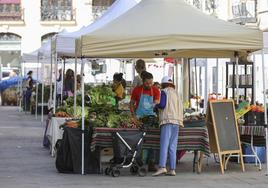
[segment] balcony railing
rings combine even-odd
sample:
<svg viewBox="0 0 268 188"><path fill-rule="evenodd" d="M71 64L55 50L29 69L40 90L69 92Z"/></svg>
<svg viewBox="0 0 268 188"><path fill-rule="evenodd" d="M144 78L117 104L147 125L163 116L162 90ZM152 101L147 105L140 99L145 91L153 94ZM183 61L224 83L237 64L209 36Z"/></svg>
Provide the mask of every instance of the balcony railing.
<svg viewBox="0 0 268 188"><path fill-rule="evenodd" d="M74 8L73 10L71 6L64 6L66 7L62 6L58 7L52 6L54 7L41 7L41 21L75 21L76 17L75 18L76 12Z"/></svg>
<svg viewBox="0 0 268 188"><path fill-rule="evenodd" d="M0 21L24 21L24 9L22 9L18 11L0 11Z"/></svg>
<svg viewBox="0 0 268 188"><path fill-rule="evenodd" d="M109 7L110 6L92 6L92 10L93 20L95 20L99 18Z"/></svg>
<svg viewBox="0 0 268 188"><path fill-rule="evenodd" d="M232 8L232 16L233 14L231 21L238 23L244 24L247 23L256 23L257 21L255 9L255 6L254 1L250 2L250 1L247 3L241 3L237 5L233 5Z"/></svg>

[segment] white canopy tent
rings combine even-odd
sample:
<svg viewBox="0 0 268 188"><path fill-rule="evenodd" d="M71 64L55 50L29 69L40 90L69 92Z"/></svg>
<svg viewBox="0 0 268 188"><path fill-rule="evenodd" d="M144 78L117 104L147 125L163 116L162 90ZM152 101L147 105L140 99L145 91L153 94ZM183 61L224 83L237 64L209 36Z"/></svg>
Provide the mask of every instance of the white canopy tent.
<svg viewBox="0 0 268 188"><path fill-rule="evenodd" d="M33 63L37 63L37 65L39 68L39 63L41 63L41 72L42 78L43 80L44 69L44 65L42 64L46 64L51 63L51 42L49 39L49 41L43 44L40 48L36 50L31 53L24 53L22 56L22 63L28 63L26 62ZM42 81L42 92L41 97L42 95L41 104L42 105L41 112L41 121L43 124L43 115L44 97L44 84ZM36 92L36 105L35 114L37 120L38 97L38 83L37 81ZM37 80L39 77L39 69L38 67L37 70Z"/></svg>
<svg viewBox="0 0 268 188"><path fill-rule="evenodd" d="M262 32L255 29L251 29L220 20L205 14L189 5L182 0L147 0L141 2L124 14L108 24L97 30L89 33L81 38L81 47L78 47L78 55L89 57L111 57L130 58L137 57L141 58L164 57L234 57L234 51L238 51L242 55L262 48Z"/></svg>
<svg viewBox="0 0 268 188"><path fill-rule="evenodd" d="M100 28L118 17L123 14L139 2L142 0L116 0L112 5L101 17L94 22L87 26L82 27L80 30L74 32L66 33L58 33L53 41L55 44L52 46L55 47L56 54L59 56L75 57L75 40L76 38L80 38L81 36Z"/></svg>
<svg viewBox="0 0 268 188"><path fill-rule="evenodd" d="M223 57L231 58L235 56L238 67L238 56L246 56L250 53L263 48L263 34L260 30L247 28L242 26L220 20L210 16L206 15L187 4L182 0L144 0L124 14L106 25L81 37L76 47L76 52L78 56L105 58L137 58L172 57L176 58L181 57ZM238 87L238 76L236 82Z"/></svg>
<svg viewBox="0 0 268 188"><path fill-rule="evenodd" d="M52 43L52 53L55 54L55 59L57 59L57 57L73 57L77 58L77 56L75 56L75 40L83 35L93 31L101 27L115 19L124 13L138 3L141 0L116 0L112 5L100 18L91 24L85 27L83 27L79 30L74 32L66 33L68 32L62 32L58 34L53 38ZM75 82L74 101L74 105L76 111L76 76L75 78ZM77 74L77 59L75 62L75 74ZM55 110L55 100L54 102L54 112ZM57 66L56 64L55 69ZM55 97L55 92L54 95Z"/></svg>
<svg viewBox="0 0 268 188"><path fill-rule="evenodd" d="M57 59L57 57L75 57L76 61L75 62L76 65L77 63L77 57L78 57L75 52L76 47L76 39L81 37L83 35L93 31L105 25L120 16L139 2L142 0L116 0L112 5L100 18L93 23L85 27L83 27L79 30L75 32L67 33L62 33L58 34L53 38L52 45L52 54L56 54L55 59ZM82 133L82 172L80 173L84 174L84 133ZM84 77L82 76L81 82L82 88L82 99L83 101L84 99ZM74 106L76 110L76 75L75 77L75 81ZM81 75L83 75L84 62L82 61ZM75 74L77 73L77 67L75 64ZM83 109L82 107L82 112L84 118L84 107ZM82 130L84 130L84 121L82 125ZM84 104L84 100L81 105L83 106ZM57 69L57 65L56 64L55 69ZM54 107L55 105L55 100L54 102ZM55 97L55 92L54 95Z"/></svg>

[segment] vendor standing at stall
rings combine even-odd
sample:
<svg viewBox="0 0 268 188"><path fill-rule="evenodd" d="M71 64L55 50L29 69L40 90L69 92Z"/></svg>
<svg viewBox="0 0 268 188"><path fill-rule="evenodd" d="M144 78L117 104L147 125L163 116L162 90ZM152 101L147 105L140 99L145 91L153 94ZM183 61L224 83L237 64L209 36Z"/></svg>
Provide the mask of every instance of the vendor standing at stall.
<svg viewBox="0 0 268 188"><path fill-rule="evenodd" d="M172 176L176 175L175 168L176 170L176 155L178 139L179 126L183 126L183 106L182 101L179 97L178 93L176 92L175 87L171 78L167 76L164 76L161 82L162 87L160 104L156 106L161 110L159 110L160 130L161 128L160 135L160 151L159 168L157 172L152 175L157 176L165 174ZM166 167L167 158L169 155L169 160L170 168L168 173Z"/></svg>
<svg viewBox="0 0 268 188"><path fill-rule="evenodd" d="M139 119L144 117L147 116L156 116L156 114L154 110L155 105L159 103L160 99L160 92L158 88L154 86L153 85L153 76L150 72L143 71L141 74L142 82L144 83L140 86L137 86L133 89L131 97L130 105L130 109L132 117L134 123L138 124ZM154 157L152 153L153 152L149 152L150 157L147 158L149 158L148 167L148 171L153 171L155 170L154 163Z"/></svg>

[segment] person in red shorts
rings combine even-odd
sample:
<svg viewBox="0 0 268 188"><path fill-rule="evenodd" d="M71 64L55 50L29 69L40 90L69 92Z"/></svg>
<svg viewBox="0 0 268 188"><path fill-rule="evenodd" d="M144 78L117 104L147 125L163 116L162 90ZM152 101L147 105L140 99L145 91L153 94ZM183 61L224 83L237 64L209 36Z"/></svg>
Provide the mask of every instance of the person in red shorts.
<svg viewBox="0 0 268 188"><path fill-rule="evenodd" d="M153 86L153 76L150 72L143 71L141 74L142 82L143 80L143 85L141 86L137 86L133 89L131 97L130 105L130 109L134 122L138 122L138 119L142 118L146 116L156 116L156 114L154 111L154 106L160 102L160 91L157 87ZM149 158L148 167L148 171L155 171L154 159L153 158L154 153L153 151L149 151L148 158Z"/></svg>

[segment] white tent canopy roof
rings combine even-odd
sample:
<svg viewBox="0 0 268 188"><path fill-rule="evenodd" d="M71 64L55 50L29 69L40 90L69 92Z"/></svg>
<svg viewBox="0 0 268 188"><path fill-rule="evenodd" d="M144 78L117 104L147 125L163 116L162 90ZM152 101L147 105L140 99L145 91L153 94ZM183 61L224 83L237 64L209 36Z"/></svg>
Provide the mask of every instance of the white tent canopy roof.
<svg viewBox="0 0 268 188"><path fill-rule="evenodd" d="M58 54L58 56L69 56L74 57L75 55L75 39L80 37L101 27L113 20L137 4L141 0L116 0L112 5L100 18L91 24L85 27L86 26L83 27L79 30L74 32L66 33L61 33L56 36L56 51Z"/></svg>
<svg viewBox="0 0 268 188"><path fill-rule="evenodd" d="M47 56L42 55L42 52L41 54L39 50L42 48L40 48L30 53L24 53L22 56L22 62L30 62L35 63L39 61L39 62L46 63L50 63L51 59L50 61L51 58Z"/></svg>
<svg viewBox="0 0 268 188"><path fill-rule="evenodd" d="M81 50L77 54L88 57L106 57L114 58L116 57L129 58L142 57L140 58L161 57L234 57L234 51L238 51L240 55L263 48L263 34L260 30L246 28L242 26L220 20L205 14L189 5L182 0L143 0L130 10L113 21L105 25L99 29L89 33L81 38Z"/></svg>

